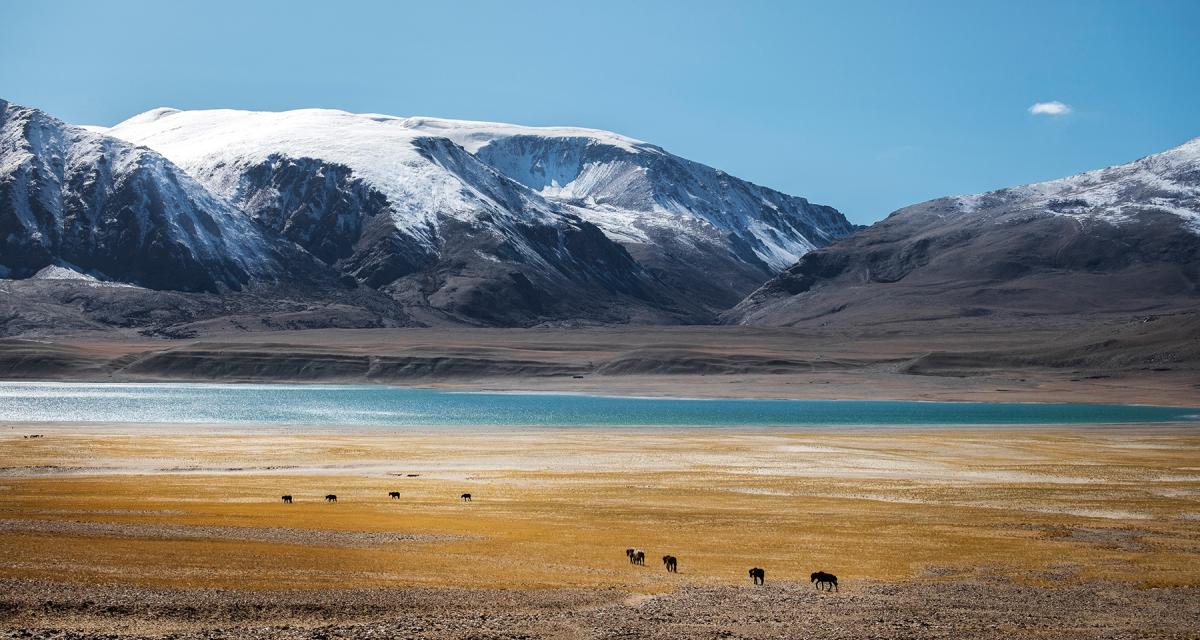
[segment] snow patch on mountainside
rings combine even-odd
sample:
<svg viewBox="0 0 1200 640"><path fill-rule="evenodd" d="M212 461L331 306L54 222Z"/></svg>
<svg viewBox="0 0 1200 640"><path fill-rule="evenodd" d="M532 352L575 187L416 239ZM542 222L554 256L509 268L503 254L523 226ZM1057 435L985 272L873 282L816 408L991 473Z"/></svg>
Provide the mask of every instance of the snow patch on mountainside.
<svg viewBox="0 0 1200 640"><path fill-rule="evenodd" d="M93 286L128 288L138 288L133 284L110 281L85 272L78 267L67 263L48 265L27 279L32 280L66 281Z"/></svg>
<svg viewBox="0 0 1200 640"><path fill-rule="evenodd" d="M94 282L99 282L100 280L94 276L86 274L75 268L57 265L50 265L40 270L29 279L36 280L74 280Z"/></svg>

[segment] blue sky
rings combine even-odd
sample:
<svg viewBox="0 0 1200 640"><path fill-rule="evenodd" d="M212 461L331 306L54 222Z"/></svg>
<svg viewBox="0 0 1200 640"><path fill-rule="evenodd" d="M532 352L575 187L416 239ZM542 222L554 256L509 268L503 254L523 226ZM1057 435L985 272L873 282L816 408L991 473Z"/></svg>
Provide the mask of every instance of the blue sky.
<svg viewBox="0 0 1200 640"><path fill-rule="evenodd" d="M447 2L108 2L6 2L0 5L0 97L46 110L68 122L109 125L152 107L282 109L318 106L357 111L605 128L632 136L764 185L838 207L857 223L871 223L898 207L942 195L982 191L1129 161L1200 135L1200 1L811 2ZM1038 102L1069 105L1066 114L1030 113Z"/></svg>

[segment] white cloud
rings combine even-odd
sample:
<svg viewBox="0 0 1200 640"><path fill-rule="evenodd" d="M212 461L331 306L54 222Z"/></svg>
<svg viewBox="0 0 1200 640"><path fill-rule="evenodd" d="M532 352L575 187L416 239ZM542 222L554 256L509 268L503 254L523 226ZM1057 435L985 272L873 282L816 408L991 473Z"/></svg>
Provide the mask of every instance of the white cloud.
<svg viewBox="0 0 1200 640"><path fill-rule="evenodd" d="M1059 101L1052 101L1048 102L1037 102L1028 108L1028 112L1035 115L1063 116L1072 113L1072 108L1068 105Z"/></svg>

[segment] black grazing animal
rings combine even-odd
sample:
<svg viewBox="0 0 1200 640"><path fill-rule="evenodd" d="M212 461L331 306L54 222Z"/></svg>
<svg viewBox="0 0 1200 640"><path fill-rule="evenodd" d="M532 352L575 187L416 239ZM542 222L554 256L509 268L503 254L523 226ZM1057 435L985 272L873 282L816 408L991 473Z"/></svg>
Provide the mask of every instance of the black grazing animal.
<svg viewBox="0 0 1200 640"><path fill-rule="evenodd" d="M281 496L281 498L284 503L291 504L293 501L293 497L290 495L285 495Z"/></svg>
<svg viewBox="0 0 1200 640"><path fill-rule="evenodd" d="M401 494L397 491L392 491L388 493L390 499L399 499Z"/></svg>
<svg viewBox="0 0 1200 640"><path fill-rule="evenodd" d="M665 567L668 572L677 573L677 557L670 555L664 555L663 558L663 562Z"/></svg>
<svg viewBox="0 0 1200 640"><path fill-rule="evenodd" d="M635 550L632 560L634 564L641 565L645 565L645 555L644 551L640 550Z"/></svg>
<svg viewBox="0 0 1200 640"><path fill-rule="evenodd" d="M337 502L337 496L334 494L329 494L325 496L325 501L328 502Z"/></svg>
<svg viewBox="0 0 1200 640"><path fill-rule="evenodd" d="M634 562L635 552L636 554L636 549L630 548L626 548L626 554L631 564Z"/></svg>
<svg viewBox="0 0 1200 640"><path fill-rule="evenodd" d="M472 495L469 493L463 493L460 498L464 501L472 501Z"/></svg>
<svg viewBox="0 0 1200 640"><path fill-rule="evenodd" d="M749 575L755 585L765 585L765 570L761 568L756 567L749 570Z"/></svg>
<svg viewBox="0 0 1200 640"><path fill-rule="evenodd" d="M838 580L836 576L822 571L811 573L810 579L818 589L821 589L822 585L825 585L825 590L838 590Z"/></svg>

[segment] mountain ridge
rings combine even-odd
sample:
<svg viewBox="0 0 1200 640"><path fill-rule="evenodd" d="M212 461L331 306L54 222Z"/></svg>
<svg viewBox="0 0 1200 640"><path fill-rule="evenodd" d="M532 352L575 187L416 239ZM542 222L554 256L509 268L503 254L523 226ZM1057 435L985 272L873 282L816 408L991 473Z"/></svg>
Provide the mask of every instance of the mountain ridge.
<svg viewBox="0 0 1200 640"><path fill-rule="evenodd" d="M841 321L870 323L997 314L1033 315L1102 312L1147 312L1200 305L1200 137L1179 146L1129 162L1062 178L975 194L943 197L903 208L861 232L811 253L769 281L721 317L728 323L784 325Z"/></svg>
<svg viewBox="0 0 1200 640"><path fill-rule="evenodd" d="M212 189L238 204L246 202L246 173L274 156L298 160L308 158L343 167L381 194L398 232L389 239L402 255L434 257L438 251L438 227L445 218L476 225L486 213L485 224L535 219L555 226L565 220L594 224L631 254L652 280L674 293L678 305L701 307L685 313L692 321L707 321L806 251L852 231L852 226L836 210L742 181L710 167L674 156L651 144L609 132L571 127L534 127L420 117L401 117L318 109L272 112L226 110L180 111L163 108L134 117L108 130L110 134L153 147L171 157ZM520 187L498 186L497 175Z"/></svg>
<svg viewBox="0 0 1200 640"><path fill-rule="evenodd" d="M58 301L74 281L87 295L99 297L97 282L127 283L162 291L218 291L253 287L304 292L309 298L327 293L338 300L370 300L372 322L528 326L543 323L707 323L790 259L853 229L836 210L742 181L720 171L667 153L655 145L601 130L566 127L535 128L499 124L311 109L283 113L157 108L112 127L73 127L31 108L19 107L74 137L154 160L158 167L131 196L151 201L164 183L184 192L168 202L186 201L188 216L216 214L220 220L174 224L178 211L161 228L199 245L183 244L173 263L153 253L107 255L113 244L97 239L87 246L103 261L68 252L17 259L14 250L0 255L0 278L27 278L50 266L61 269L53 287L32 282L15 288L46 304L41 292ZM23 184L13 168L30 159L49 163L56 151L24 153L12 145L4 148L5 185ZM202 250L225 237L253 239L253 247L214 251ZM110 267L122 261L139 266L151 279ZM74 216L49 216L46 229L53 232ZM255 269L224 268L234 258L253 262ZM11 226L21 225L16 204L6 207ZM391 320L377 315L393 308L404 310ZM254 304L243 299L238 312L254 313ZM188 278L230 271L192 284ZM127 223L107 225L119 237ZM172 313L163 314L184 322L193 315ZM175 298L149 295L147 304ZM32 236L16 242L28 251ZM176 300L172 309L192 307Z"/></svg>

